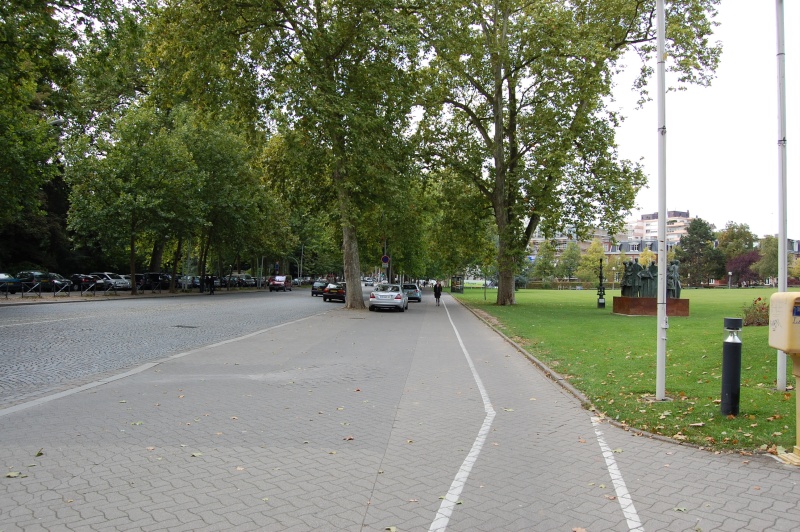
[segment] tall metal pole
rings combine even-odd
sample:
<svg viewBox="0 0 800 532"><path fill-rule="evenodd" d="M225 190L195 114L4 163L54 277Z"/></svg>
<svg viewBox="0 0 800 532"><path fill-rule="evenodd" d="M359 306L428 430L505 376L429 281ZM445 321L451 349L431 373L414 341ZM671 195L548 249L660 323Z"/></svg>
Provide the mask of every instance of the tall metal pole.
<svg viewBox="0 0 800 532"><path fill-rule="evenodd" d="M657 0L657 74L658 108L658 244L657 321L657 364L656 387L656 400L664 400L666 396L665 391L666 369L666 348L668 321L666 304L667 286L666 213L666 148L665 71L666 54L665 47L665 13L664 0Z"/></svg>
<svg viewBox="0 0 800 532"><path fill-rule="evenodd" d="M784 0L776 0L777 24L777 52L778 74L778 137L779 161L779 196L778 269L778 292L787 292L787 149L786 126L786 92L785 69L784 18ZM787 379L786 370L786 355L783 351L777 350L777 389L785 392Z"/></svg>

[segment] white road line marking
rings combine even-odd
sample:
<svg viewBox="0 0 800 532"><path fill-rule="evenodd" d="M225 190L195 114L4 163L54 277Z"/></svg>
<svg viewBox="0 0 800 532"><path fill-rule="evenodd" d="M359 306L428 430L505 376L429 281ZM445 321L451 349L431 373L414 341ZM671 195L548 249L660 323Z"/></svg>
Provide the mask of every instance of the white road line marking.
<svg viewBox="0 0 800 532"><path fill-rule="evenodd" d="M470 368L483 401L486 414L483 424L473 445L452 482L449 490L442 502L436 516L429 529L430 532L441 532L446 530L449 520L458 501L462 490L467 481L472 468L480 454L489 432L496 413L493 409L490 400L469 354L446 306L443 299L440 304L445 307L449 320L460 345L465 358Z"/></svg>
<svg viewBox="0 0 800 532"><path fill-rule="evenodd" d="M637 532L644 532L644 528L636 511L634 505L623 478L614 458L614 454L605 441L602 430L600 430L600 419L597 417L592 417L592 422L598 442L606 462L607 469L614 485L618 501L629 526L629 530Z"/></svg>

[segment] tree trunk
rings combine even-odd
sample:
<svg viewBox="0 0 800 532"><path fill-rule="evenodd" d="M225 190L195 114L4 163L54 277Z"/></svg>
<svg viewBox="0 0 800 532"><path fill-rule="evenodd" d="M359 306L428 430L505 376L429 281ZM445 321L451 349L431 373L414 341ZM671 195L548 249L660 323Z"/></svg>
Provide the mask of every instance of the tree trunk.
<svg viewBox="0 0 800 532"><path fill-rule="evenodd" d="M165 244L164 240L157 240L154 244L153 251L151 257L150 268L150 272L160 272L163 259L163 255Z"/></svg>

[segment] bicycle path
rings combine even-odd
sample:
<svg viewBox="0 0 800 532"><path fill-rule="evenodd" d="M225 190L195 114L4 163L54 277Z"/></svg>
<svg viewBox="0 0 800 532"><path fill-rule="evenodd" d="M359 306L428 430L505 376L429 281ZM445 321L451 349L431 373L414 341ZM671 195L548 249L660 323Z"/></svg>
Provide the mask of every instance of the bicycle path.
<svg viewBox="0 0 800 532"><path fill-rule="evenodd" d="M615 427L582 408L578 400L545 375L509 343L446 294L438 308L429 297L404 313L332 310L248 335L186 352L62 394L0 410L0 457L6 470L0 489L0 530L223 530L621 530L793 530L800 527L800 471L768 457L713 453L645 437Z"/></svg>

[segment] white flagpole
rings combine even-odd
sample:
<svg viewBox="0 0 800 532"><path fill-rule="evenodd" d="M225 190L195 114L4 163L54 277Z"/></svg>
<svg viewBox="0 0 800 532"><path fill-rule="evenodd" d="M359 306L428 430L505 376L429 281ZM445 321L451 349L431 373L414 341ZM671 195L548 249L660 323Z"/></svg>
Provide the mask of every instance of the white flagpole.
<svg viewBox="0 0 800 532"><path fill-rule="evenodd" d="M778 97L778 137L779 159L779 207L778 258L778 292L787 292L787 150L786 127L786 92L785 69L784 18L784 0L776 0L777 26ZM786 355L783 351L777 350L777 390L786 391L787 376L786 371Z"/></svg>
<svg viewBox="0 0 800 532"><path fill-rule="evenodd" d="M665 391L666 369L666 348L668 321L666 304L667 280L666 219L666 157L665 64L666 59L665 42L665 13L664 0L657 0L657 75L658 97L658 232L657 335L657 364L656 387L656 400L662 400L666 398Z"/></svg>

